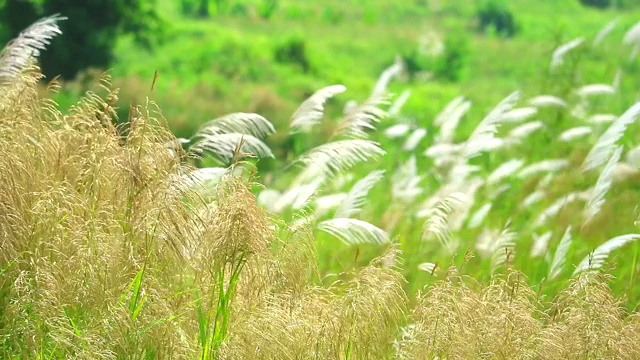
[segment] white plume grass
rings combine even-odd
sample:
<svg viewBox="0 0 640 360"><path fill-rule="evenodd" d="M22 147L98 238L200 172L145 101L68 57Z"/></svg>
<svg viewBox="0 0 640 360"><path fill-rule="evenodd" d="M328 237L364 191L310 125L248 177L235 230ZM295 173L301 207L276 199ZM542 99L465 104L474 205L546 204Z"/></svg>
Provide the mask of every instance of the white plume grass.
<svg viewBox="0 0 640 360"><path fill-rule="evenodd" d="M67 18L59 15L54 15L39 20L20 33L17 37L12 40L5 46L0 54L0 86L12 82L29 64L30 60L39 56L41 51L44 50L52 38L62 33L57 23Z"/></svg>
<svg viewBox="0 0 640 360"><path fill-rule="evenodd" d="M524 160L520 159L512 159L502 164L497 168L488 176L487 180L487 184L496 184L508 177L516 173L524 164Z"/></svg>
<svg viewBox="0 0 640 360"><path fill-rule="evenodd" d="M426 215L428 218L425 223L422 238L423 240L428 241L434 236L446 250L452 251L454 246L451 238L452 236L449 224L449 217L456 208L469 200L464 193L455 192L438 202L436 206L429 211Z"/></svg>
<svg viewBox="0 0 640 360"><path fill-rule="evenodd" d="M366 198L369 192L384 176L385 170L378 170L372 172L357 182L356 182L335 212L334 218L349 218L361 212L366 200Z"/></svg>
<svg viewBox="0 0 640 360"><path fill-rule="evenodd" d="M589 222L600 210L605 201L605 197L612 185L615 168L621 157L623 146L618 146L600 174L593 190L586 205L584 215L585 216L584 223Z"/></svg>
<svg viewBox="0 0 640 360"><path fill-rule="evenodd" d="M568 226L555 252L548 275L549 279L554 279L558 277L562 272L565 266L566 261L568 253L572 243L571 226Z"/></svg>
<svg viewBox="0 0 640 360"><path fill-rule="evenodd" d="M394 64L385 69L380 75L373 90L372 95L386 95L388 85L392 79L399 76L403 73L404 67L402 57L396 56Z"/></svg>
<svg viewBox="0 0 640 360"><path fill-rule="evenodd" d="M565 56L570 52L578 47L586 40L582 37L577 38L572 40L561 45L553 51L550 67L552 70L564 64Z"/></svg>
<svg viewBox="0 0 640 360"><path fill-rule="evenodd" d="M520 125L512 129L507 136L507 138L512 139L516 141L519 141L535 132L536 131L544 127L544 125L541 121L537 120L536 121L528 122Z"/></svg>
<svg viewBox="0 0 640 360"><path fill-rule="evenodd" d="M552 231L548 231L540 235L533 233L533 242L530 253L530 257L532 258L544 256L547 252L549 242L552 236Z"/></svg>
<svg viewBox="0 0 640 360"><path fill-rule="evenodd" d="M570 163L568 159L547 159L529 165L522 169L518 174L518 178L524 179L543 173L554 173L559 171L568 167Z"/></svg>
<svg viewBox="0 0 640 360"><path fill-rule="evenodd" d="M305 178L311 178L319 176L335 176L341 173L344 173L359 163L377 159L385 153L377 143L368 140L351 139L347 140L339 140L324 144L314 148L301 155L294 163L300 163L305 168L304 172Z"/></svg>
<svg viewBox="0 0 640 360"><path fill-rule="evenodd" d="M470 219L467 227L471 229L477 228L481 226L489 213L492 207L492 203L486 203L481 207L472 215Z"/></svg>
<svg viewBox="0 0 640 360"><path fill-rule="evenodd" d="M558 138L561 141L566 142L570 142L577 139L590 135L593 131L591 127L585 126L581 126L572 128L566 130L561 133Z"/></svg>
<svg viewBox="0 0 640 360"><path fill-rule="evenodd" d="M290 129L290 133L303 132L307 132L315 125L316 125L322 121L324 114L324 105L328 99L346 91L346 86L339 84L323 88L317 91L300 105L294 112L291 118L289 127Z"/></svg>
<svg viewBox="0 0 640 360"><path fill-rule="evenodd" d="M335 218L320 222L317 226L317 229L333 235L347 245L370 244L382 244L390 242L389 235L383 230L376 226L362 220L347 218Z"/></svg>
<svg viewBox="0 0 640 360"><path fill-rule="evenodd" d="M529 100L529 104L538 108L545 107L558 107L563 108L567 106L566 101L558 97L551 95L540 95L534 97Z"/></svg>
<svg viewBox="0 0 640 360"><path fill-rule="evenodd" d="M406 135L411 129L411 126L407 124L399 123L400 124L395 124L385 129L383 133L388 138L392 139L402 137Z"/></svg>
<svg viewBox="0 0 640 360"><path fill-rule="evenodd" d="M615 144L623 135L627 128L631 123L635 122L640 114L640 101L630 108L609 126L609 127L599 138L586 157L583 164L583 170L586 171L597 167L603 164L609 159L616 149Z"/></svg>
<svg viewBox="0 0 640 360"><path fill-rule="evenodd" d="M274 156L269 147L261 140L251 135L236 133L231 133L227 134L199 134L195 136L199 139L188 149L200 155L206 152L211 154L222 163L229 164L236 155L244 155L255 156L261 158L273 158ZM237 149L243 154L236 154Z"/></svg>
<svg viewBox="0 0 640 360"><path fill-rule="evenodd" d="M410 97L411 95L411 91L409 90L405 90L392 102L390 106L388 111L388 115L391 117L396 118L400 116L400 112L403 107Z"/></svg>
<svg viewBox="0 0 640 360"><path fill-rule="evenodd" d="M383 118L387 116L387 112L379 107L388 103L385 94L374 93L361 105L357 107L347 114L343 118L337 126L333 137L357 139L364 139L368 138L368 131L376 130L374 124L379 122Z"/></svg>
<svg viewBox="0 0 640 360"><path fill-rule="evenodd" d="M593 46L598 46L613 30L617 25L619 21L619 18L615 18L615 19L611 21L602 28L595 37L593 41Z"/></svg>
<svg viewBox="0 0 640 360"><path fill-rule="evenodd" d="M204 135L215 135L229 133L237 133L248 134L258 138L263 138L275 132L273 125L261 115L250 113L233 113L215 119L208 122L201 126L197 133Z"/></svg>
<svg viewBox="0 0 640 360"><path fill-rule="evenodd" d="M530 118L538 113L538 109L535 107L523 107L521 108L517 108L509 111L503 114L502 118L502 122L505 123L515 124L520 123Z"/></svg>
<svg viewBox="0 0 640 360"><path fill-rule="evenodd" d="M437 143L452 143L455 132L461 120L471 107L471 102L466 100L462 97L458 97L448 104L446 108L438 115L434 121L434 125L441 126L437 137Z"/></svg>
<svg viewBox="0 0 640 360"><path fill-rule="evenodd" d="M480 123L474 130L465 144L463 152L463 157L467 159L476 156L481 152L488 149L492 146L495 134L497 132L499 125L503 119L505 113L513 109L514 106L519 97L519 92L514 92L501 101Z"/></svg>
<svg viewBox="0 0 640 360"><path fill-rule="evenodd" d="M416 128L406 140L402 147L403 152L404 151L412 151L419 145L422 140L427 134L427 130L423 128Z"/></svg>
<svg viewBox="0 0 640 360"><path fill-rule="evenodd" d="M595 114L588 117L586 121L590 124L597 125L603 124L607 124L611 123L617 119L619 117L613 114Z"/></svg>
<svg viewBox="0 0 640 360"><path fill-rule="evenodd" d="M640 234L627 234L612 238L596 248L596 249L583 259L576 268L573 274L574 276L583 272L598 269L602 267L608 258L611 252L627 244L640 238Z"/></svg>
<svg viewBox="0 0 640 360"><path fill-rule="evenodd" d="M614 86L607 84L591 84L587 85L581 87L576 90L577 95L581 97L588 97L604 95L613 95L617 92Z"/></svg>

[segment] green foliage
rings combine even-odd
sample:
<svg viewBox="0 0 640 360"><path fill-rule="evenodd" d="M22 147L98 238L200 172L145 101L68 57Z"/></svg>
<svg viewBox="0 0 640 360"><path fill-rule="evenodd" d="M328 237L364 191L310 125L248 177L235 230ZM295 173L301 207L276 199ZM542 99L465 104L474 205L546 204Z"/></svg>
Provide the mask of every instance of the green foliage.
<svg viewBox="0 0 640 360"><path fill-rule="evenodd" d="M280 0L263 0L259 3L257 11L260 17L267 20L271 18L274 14L278 7L279 1Z"/></svg>
<svg viewBox="0 0 640 360"><path fill-rule="evenodd" d="M59 37L53 41L42 63L43 72L51 77L59 74L66 79L73 79L80 70L90 67L108 68L115 57L114 48L117 37L122 34L132 34L140 45L150 49L153 39L160 35L161 25L160 19L153 8L154 4L147 0L121 0L117 1L103 0L92 1L54 0L33 1L25 0L8 0L2 10L4 19L16 19L7 22L7 29L12 37L24 28L24 23L33 22L38 18L50 14L61 14L72 20L60 25L66 37Z"/></svg>
<svg viewBox="0 0 640 360"><path fill-rule="evenodd" d="M439 80L455 82L464 78L470 55L469 38L463 33L454 31L446 37L444 41L440 44L430 44L427 46L436 46L441 49L436 51L422 48L414 48L409 53L404 55L403 59L406 65L407 72L411 78L415 78L421 74L428 72L434 77Z"/></svg>
<svg viewBox="0 0 640 360"><path fill-rule="evenodd" d="M581 5L602 9L610 7L612 5L612 1L610 0L580 0Z"/></svg>
<svg viewBox="0 0 640 360"><path fill-rule="evenodd" d="M483 32L494 31L501 36L508 37L514 36L517 30L517 27L515 19L512 13L507 6L506 1L502 0L481 0L481 1L476 14L478 21L479 30Z"/></svg>
<svg viewBox="0 0 640 360"><path fill-rule="evenodd" d="M275 48L274 53L274 57L275 61L285 64L290 64L299 67L300 70L305 73L311 71L311 65L309 61L306 49L306 43L304 38L300 36L291 36Z"/></svg>

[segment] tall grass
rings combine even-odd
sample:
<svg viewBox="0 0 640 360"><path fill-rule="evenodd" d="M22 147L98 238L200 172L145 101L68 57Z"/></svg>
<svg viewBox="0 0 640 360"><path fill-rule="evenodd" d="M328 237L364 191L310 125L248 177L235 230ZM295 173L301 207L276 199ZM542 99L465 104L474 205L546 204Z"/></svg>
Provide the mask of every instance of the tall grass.
<svg viewBox="0 0 640 360"><path fill-rule="evenodd" d="M634 233L612 240L597 248L575 275L550 299L531 287L524 274L514 269L515 233L509 223L487 236L493 276L487 284L462 274L473 260L468 254L460 266L427 266L423 259L421 267L438 279L413 297L406 287L403 245L390 240L386 231L357 217L363 210L365 196L383 176L380 170L351 188L328 219L294 211L279 217L259 205L252 190L257 184L246 133L255 130L254 145L271 130L262 117L240 115L213 120L187 151L169 131L157 106L152 101L129 109L129 119L115 127L119 94L105 74L95 92L89 92L64 115L38 86L41 76L37 68L25 65L13 80L0 85L0 358L19 358L336 359L607 358L634 359L640 357L640 321L637 313L627 313L608 288L609 277L599 270L611 250L637 238ZM485 118L465 144L442 143L456 150L440 158L443 186L417 206L405 204L405 209L419 209L426 215L425 242L431 236L455 248L463 245L454 238L460 213L470 213L465 201L480 187L469 158L495 148L497 128L513 106L514 96L510 96ZM365 139L381 114L376 98L346 115L337 138L302 155L297 188L311 184L311 194L300 200L303 208L322 183L337 182L351 167L383 155L378 143ZM332 275L320 271L315 227L357 244L378 243L377 254L365 264ZM194 169L193 157L213 153L221 168ZM404 191L417 175L410 163L403 172ZM399 217L394 222L405 227L413 216ZM557 252L562 258L571 244L567 239ZM556 277L564 262L559 258L551 271ZM315 124L319 105L308 106ZM222 135L233 135L235 140L219 142ZM57 90L55 81L48 84L48 92ZM253 121L264 125L259 135Z"/></svg>

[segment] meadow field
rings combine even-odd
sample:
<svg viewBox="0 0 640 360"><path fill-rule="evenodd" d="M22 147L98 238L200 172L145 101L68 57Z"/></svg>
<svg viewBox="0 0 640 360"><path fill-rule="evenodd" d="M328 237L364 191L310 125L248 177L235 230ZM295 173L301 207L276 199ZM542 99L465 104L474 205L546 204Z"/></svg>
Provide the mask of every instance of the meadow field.
<svg viewBox="0 0 640 360"><path fill-rule="evenodd" d="M3 50L0 63L0 358L31 358L348 359L640 359L639 275L640 235L640 128L640 6L620 0L610 9L589 8L578 1L416 1L395 4L381 1L229 1L205 18L193 15L197 1L157 2L158 12L167 22L160 42L151 50L139 47L128 35L117 39L116 60L111 69L88 69L72 80L44 78L31 56L58 33L59 16L41 20Z"/></svg>

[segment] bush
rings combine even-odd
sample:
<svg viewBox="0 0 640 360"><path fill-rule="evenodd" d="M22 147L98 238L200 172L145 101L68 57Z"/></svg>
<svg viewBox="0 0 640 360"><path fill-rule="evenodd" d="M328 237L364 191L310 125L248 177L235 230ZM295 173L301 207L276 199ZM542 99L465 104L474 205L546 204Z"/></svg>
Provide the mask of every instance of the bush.
<svg viewBox="0 0 640 360"><path fill-rule="evenodd" d="M306 53L305 40L299 37L292 37L276 47L274 57L278 63L290 64L299 66L302 71L306 74L310 69L310 64Z"/></svg>
<svg viewBox="0 0 640 360"><path fill-rule="evenodd" d="M264 0L259 4L258 9L258 13L262 18L267 20L271 18L275 12L278 6L278 0Z"/></svg>
<svg viewBox="0 0 640 360"><path fill-rule="evenodd" d="M463 78L465 68L468 61L469 49L469 43L467 38L461 35L450 35L444 41L441 52L433 53L428 50L418 48L403 56L403 60L405 64L408 75L413 79L421 73L426 71L432 73L435 78L450 81L457 81ZM459 34L454 31L453 34Z"/></svg>
<svg viewBox="0 0 640 360"><path fill-rule="evenodd" d="M508 37L512 37L517 31L516 21L504 2L500 0L485 0L481 3L477 12L477 16L479 23L479 27L480 31L484 32L492 30L501 36Z"/></svg>
<svg viewBox="0 0 640 360"><path fill-rule="evenodd" d="M585 6L598 8L602 9L607 8L611 6L611 0L580 0L580 3Z"/></svg>

